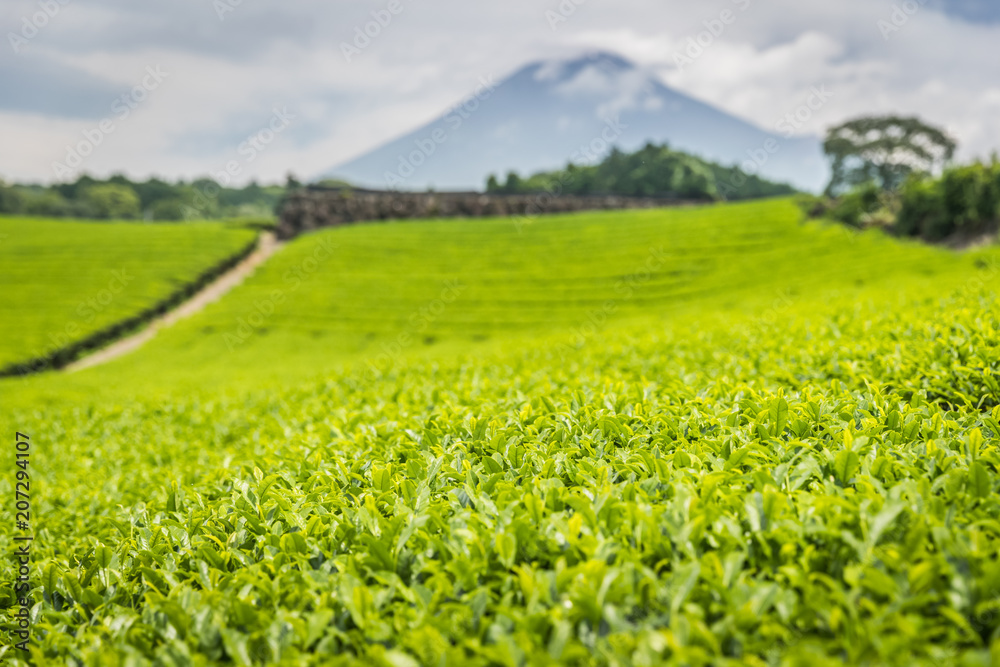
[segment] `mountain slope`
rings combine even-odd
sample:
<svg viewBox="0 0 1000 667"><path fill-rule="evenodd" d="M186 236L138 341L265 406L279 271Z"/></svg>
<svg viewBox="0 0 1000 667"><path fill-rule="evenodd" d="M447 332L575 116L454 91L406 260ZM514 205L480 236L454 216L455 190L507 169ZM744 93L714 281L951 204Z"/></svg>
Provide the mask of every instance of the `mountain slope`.
<svg viewBox="0 0 1000 667"><path fill-rule="evenodd" d="M494 87L483 87L465 102L429 124L331 170L328 175L370 187L408 189L481 189L489 173L501 174L511 170L527 173L561 167L569 160L588 163L602 157L611 143L627 150L636 150L648 141L667 142L672 146L724 164L748 161L753 153L764 159L760 174L773 180L789 182L803 189L818 190L826 183L827 169L818 138L782 138L669 88L628 61L612 54L596 53L571 61L538 62L528 65Z"/></svg>

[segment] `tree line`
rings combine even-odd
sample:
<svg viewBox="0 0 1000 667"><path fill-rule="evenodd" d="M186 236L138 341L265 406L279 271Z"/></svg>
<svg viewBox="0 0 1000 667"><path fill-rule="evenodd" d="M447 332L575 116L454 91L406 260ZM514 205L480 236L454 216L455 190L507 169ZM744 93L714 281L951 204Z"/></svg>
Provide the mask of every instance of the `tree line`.
<svg viewBox="0 0 1000 667"><path fill-rule="evenodd" d="M6 184L0 180L0 214L67 218L172 221L245 217L273 217L276 208L289 188L299 186L291 175L285 185L260 185L255 182L240 188L223 187L211 179L205 178L188 181L170 182L155 178L134 182L122 174L101 180L84 174L72 182L49 185L29 184Z"/></svg>
<svg viewBox="0 0 1000 667"><path fill-rule="evenodd" d="M895 234L937 241L995 231L1000 224L1000 159L958 166L952 163L957 144L947 133L914 117L872 116L849 121L828 130L823 146L831 164L832 179L822 196L800 195L799 201L810 216L836 220L857 227L877 226ZM302 186L291 174L284 185L258 185L255 181L243 187L223 187L210 178L171 182L155 178L135 182L122 174L101 180L84 174L72 182L48 185L0 183L0 214L48 217L166 221L272 216L289 190ZM615 147L601 162L590 165L567 164L566 168L523 176L510 171L502 181L492 174L486 182L487 193L600 195L605 194L693 201L737 200L795 194L793 187L744 173L739 166L721 165L669 147L650 143L630 154Z"/></svg>
<svg viewBox="0 0 1000 667"><path fill-rule="evenodd" d="M542 193L584 195L610 194L623 196L654 197L693 201L734 200L793 194L796 190L789 185L771 182L754 175L747 175L737 166L723 166L671 148L666 144L647 143L642 149L628 154L616 147L599 163L592 165L578 165L570 163L562 170L538 172L525 179L512 170L502 182L493 174L487 179L486 190L491 193L526 194Z"/></svg>

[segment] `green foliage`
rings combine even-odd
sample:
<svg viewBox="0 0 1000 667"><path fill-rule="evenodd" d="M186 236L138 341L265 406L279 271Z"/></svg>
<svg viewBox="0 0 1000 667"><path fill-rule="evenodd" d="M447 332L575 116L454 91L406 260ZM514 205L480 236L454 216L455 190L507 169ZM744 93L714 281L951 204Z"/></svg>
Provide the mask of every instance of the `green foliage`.
<svg viewBox="0 0 1000 667"><path fill-rule="evenodd" d="M316 186L324 188L341 189L339 188L347 189L351 189L354 187L349 182L338 179L327 178L315 182Z"/></svg>
<svg viewBox="0 0 1000 667"><path fill-rule="evenodd" d="M505 220L388 223L331 230L298 238L220 304L160 335L130 359L80 374L0 383L7 401L0 430L30 432L40 451L32 461L37 520L33 546L36 664L444 665L987 665L1000 648L1000 308L996 299L997 252L968 256L801 220L791 202L556 217L516 230ZM220 334L280 289L286 297L240 351L226 352ZM449 277L465 282L459 298L441 310L429 307ZM394 343L395 364L369 376L366 369ZM12 559L3 560L0 582L14 581ZM0 587L0 607L12 606L10 585ZM12 495L10 474L0 477L0 494ZM492 332L500 341L457 340ZM426 336L456 341L425 346Z"/></svg>
<svg viewBox="0 0 1000 667"><path fill-rule="evenodd" d="M89 186L82 192L82 200L93 212L95 218L121 220L138 218L142 209L139 197L131 187L115 184Z"/></svg>
<svg viewBox="0 0 1000 667"><path fill-rule="evenodd" d="M804 195L797 198L798 206L810 217L831 220L857 228L879 227L893 230L896 220L894 208L898 205L894 196L882 190L873 183L867 183L856 187L836 198L831 198L824 196Z"/></svg>
<svg viewBox="0 0 1000 667"><path fill-rule="evenodd" d="M194 319L159 333L156 346L130 355L117 384L133 374L195 384L245 382L251 386L266 379L307 378L345 362L359 361L358 382L393 369L400 359L412 354L439 354L512 338L542 336L558 330L570 331L570 345L599 345L609 321L648 316L662 317L708 307L746 308L763 298L769 304L780 294L817 289L833 280L871 281L879 276L892 241L875 233L861 238L837 225L801 224L801 215L789 201L765 201L729 205L549 216L521 226L508 219L406 221L354 226L308 234L288 245L235 292ZM930 248L910 248L900 262L916 277L945 261ZM74 375L63 382L85 382L87 375ZM280 349L280 363L258 363L272 358ZM101 390L86 382L80 392ZM815 256L823 256L822 271L816 268ZM203 370L195 382L191 368Z"/></svg>
<svg viewBox="0 0 1000 667"><path fill-rule="evenodd" d="M980 163L948 169L938 179L916 176L910 178L903 187L901 194L901 210L898 219L898 228L901 234L924 237L930 240L939 240L956 233L973 234L995 230L1000 217L1000 163L994 160L990 165Z"/></svg>
<svg viewBox="0 0 1000 667"><path fill-rule="evenodd" d="M868 216L874 213L881 207L882 190L872 183L855 188L838 199L830 209L829 216L835 220L856 227L862 227Z"/></svg>
<svg viewBox="0 0 1000 667"><path fill-rule="evenodd" d="M940 181L930 178L915 176L907 179L901 191L901 207L896 227L900 234L907 236L919 236L931 241L938 241L947 236L954 228L946 210Z"/></svg>
<svg viewBox="0 0 1000 667"><path fill-rule="evenodd" d="M140 197L142 209L145 211L153 209L162 202L171 202L184 199L180 185L176 186L156 178L152 178L145 182L132 183L131 185Z"/></svg>
<svg viewBox="0 0 1000 667"><path fill-rule="evenodd" d="M507 194L544 193L583 195L610 194L626 196L667 198L710 201L721 198L734 200L788 194L793 192L792 188L767 182L755 176L747 176L736 167L724 167L684 153L650 143L635 153L627 154L616 148L599 164L587 166L569 164L564 170L538 173L525 180L512 171L502 185L492 174L487 182L487 191Z"/></svg>
<svg viewBox="0 0 1000 667"><path fill-rule="evenodd" d="M18 211L23 205L23 194L15 188L9 186L0 179L0 213L12 213Z"/></svg>
<svg viewBox="0 0 1000 667"><path fill-rule="evenodd" d="M8 213L22 213L26 215L41 217L96 217L95 213L87 203L82 200L75 202L68 200L57 191L45 190L39 191L35 190L26 195L18 197L19 204L17 208L13 208Z"/></svg>
<svg viewBox="0 0 1000 667"><path fill-rule="evenodd" d="M240 251L253 241L254 232L213 223L156 226L137 224L86 223L35 219L0 218L0 284L6 286L0 304L0 367L41 357L155 305L198 275Z"/></svg>
<svg viewBox="0 0 1000 667"><path fill-rule="evenodd" d="M988 166L978 163L971 165L948 170L942 175L941 188L945 208L955 227L960 230L976 230L988 223L996 222L1000 216L1000 162Z"/></svg>
<svg viewBox="0 0 1000 667"><path fill-rule="evenodd" d="M185 219L185 207L183 201L178 198L171 198L167 199L159 199L149 207L149 216L156 221L179 221Z"/></svg>
<svg viewBox="0 0 1000 667"><path fill-rule="evenodd" d="M28 185L0 185L0 213L46 217L72 217L90 219L123 219L142 218L157 221L197 220L243 217L271 217L286 191L286 187L293 187L294 178L284 185L262 186L254 182L243 188L222 188L211 179L199 179L189 183L182 181L171 183L155 178L142 182L136 182L118 174L102 181L83 174L74 182L50 186Z"/></svg>
<svg viewBox="0 0 1000 667"><path fill-rule="evenodd" d="M736 201L783 196L795 193L795 189L789 185L766 180L754 174L747 174L738 166L727 167L714 163L707 163L712 171L718 193L721 199L728 201Z"/></svg>
<svg viewBox="0 0 1000 667"><path fill-rule="evenodd" d="M808 217L832 219L856 227L879 225L901 236L919 237L930 242L953 241L960 244L986 233L995 232L1000 222L1000 163L995 159L989 164L978 163L945 169L942 175L936 178L922 173L910 173L897 193L880 189L875 182L870 181L835 198L802 196L797 201Z"/></svg>
<svg viewBox="0 0 1000 667"><path fill-rule="evenodd" d="M830 129L824 142L824 150L832 162L832 177L826 194L839 194L845 190L873 181L881 188L892 191L898 189L910 173L929 173L950 161L956 149L955 141L941 130L924 123L917 118L892 116L861 117Z"/></svg>

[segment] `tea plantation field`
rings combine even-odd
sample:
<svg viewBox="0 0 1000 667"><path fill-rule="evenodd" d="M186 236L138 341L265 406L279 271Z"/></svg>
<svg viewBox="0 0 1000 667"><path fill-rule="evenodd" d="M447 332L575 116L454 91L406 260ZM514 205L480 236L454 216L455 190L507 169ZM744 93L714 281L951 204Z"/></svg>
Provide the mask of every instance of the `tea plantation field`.
<svg viewBox="0 0 1000 667"><path fill-rule="evenodd" d="M170 296L173 292L253 243L255 232L214 223L184 225L123 223L94 223L0 217L0 285L4 286L0 306L0 367L41 357L81 340L109 326L136 315Z"/></svg>
<svg viewBox="0 0 1000 667"><path fill-rule="evenodd" d="M132 386L143 394L205 388L256 387L269 380L285 386L291 381L322 379L350 368L349 378L362 383L410 358L447 356L517 340L529 345L554 335L564 344L599 344L610 324L653 319L656 327L682 315L700 316L740 312L751 316L775 308L787 315L796 303L815 301L816 294L874 284L925 285L932 293L938 280L975 271L976 258L955 256L918 244L901 245L881 235L857 235L840 227L801 222L801 214L790 201L779 201L676 210L593 213L546 218L520 226L509 220L452 220L361 225L303 236L283 249L240 288L196 317L159 334L156 342L103 373L78 373L62 379L54 395L51 381L34 382L23 388L33 403L73 391L89 397L107 385Z"/></svg>
<svg viewBox="0 0 1000 667"><path fill-rule="evenodd" d="M963 255L801 221L789 201L685 210L595 214L541 220L519 230L507 220L366 225L313 234L292 242L225 299L163 333L132 356L81 373L2 381L4 434L28 433L32 444L32 658L37 664L288 665L995 665L1000 659L1000 307L996 300L1000 253L990 248ZM6 558L0 571L0 605L13 614L16 565ZM13 505L5 503L0 548L14 552ZM0 493L13 499L13 454ZM3 656L14 664L29 664L11 649Z"/></svg>

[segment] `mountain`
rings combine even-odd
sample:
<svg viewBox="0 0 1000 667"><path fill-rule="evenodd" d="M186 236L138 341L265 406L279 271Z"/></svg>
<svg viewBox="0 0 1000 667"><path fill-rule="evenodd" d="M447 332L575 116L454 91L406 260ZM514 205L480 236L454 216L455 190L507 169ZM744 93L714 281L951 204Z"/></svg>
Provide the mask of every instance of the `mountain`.
<svg viewBox="0 0 1000 667"><path fill-rule="evenodd" d="M762 163L758 175L816 192L824 187L829 173L818 137L784 137L767 131L669 88L629 61L609 53L593 53L574 60L537 62L526 66L500 83L484 81L472 96L427 125L332 169L327 176L344 179L360 186L406 190L481 190L489 174L503 175L512 170L525 174L562 167L568 162L592 163L603 157L612 144L631 152L652 140L724 164Z"/></svg>

